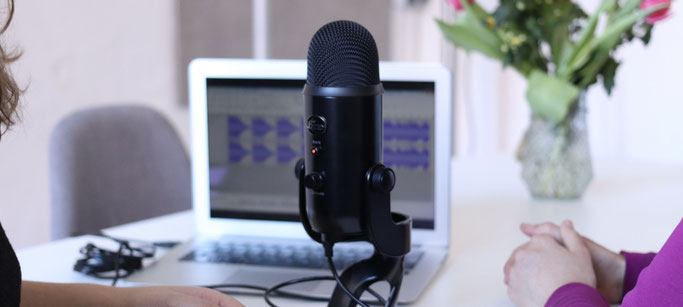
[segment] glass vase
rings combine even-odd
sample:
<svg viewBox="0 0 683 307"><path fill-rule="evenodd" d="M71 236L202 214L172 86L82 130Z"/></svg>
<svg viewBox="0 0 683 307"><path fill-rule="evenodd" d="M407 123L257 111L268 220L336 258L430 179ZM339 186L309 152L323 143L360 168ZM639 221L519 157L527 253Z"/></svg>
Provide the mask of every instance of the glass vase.
<svg viewBox="0 0 683 307"><path fill-rule="evenodd" d="M555 124L532 115L531 121L518 150L518 159L521 163L522 168L521 175L529 191L534 198L553 199L576 199L582 196L593 177L593 172L588 138L585 99L585 93L581 93L579 99L573 103L567 116L562 122Z"/></svg>

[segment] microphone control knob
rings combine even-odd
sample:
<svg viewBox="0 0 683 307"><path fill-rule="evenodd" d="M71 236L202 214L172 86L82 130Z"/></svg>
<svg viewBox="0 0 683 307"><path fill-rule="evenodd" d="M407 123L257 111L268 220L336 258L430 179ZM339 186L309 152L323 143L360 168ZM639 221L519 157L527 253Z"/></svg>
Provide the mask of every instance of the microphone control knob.
<svg viewBox="0 0 683 307"><path fill-rule="evenodd" d="M305 171L305 162L303 158L300 158L297 162L295 166L294 172L297 179L298 181L300 178L300 174L304 173Z"/></svg>
<svg viewBox="0 0 683 307"><path fill-rule="evenodd" d="M325 133L326 129L326 121L324 117L314 115L308 118L306 126L310 133L314 135L319 135Z"/></svg>
<svg viewBox="0 0 683 307"><path fill-rule="evenodd" d="M306 175L304 179L304 184L307 188L315 190L320 190L323 188L324 184L324 177L322 173L317 172L313 172L313 173Z"/></svg>
<svg viewBox="0 0 683 307"><path fill-rule="evenodd" d="M372 181L371 185L374 190L379 192L388 193L392 191L395 185L396 179L394 171L392 169L382 166L381 166L373 171L371 179Z"/></svg>

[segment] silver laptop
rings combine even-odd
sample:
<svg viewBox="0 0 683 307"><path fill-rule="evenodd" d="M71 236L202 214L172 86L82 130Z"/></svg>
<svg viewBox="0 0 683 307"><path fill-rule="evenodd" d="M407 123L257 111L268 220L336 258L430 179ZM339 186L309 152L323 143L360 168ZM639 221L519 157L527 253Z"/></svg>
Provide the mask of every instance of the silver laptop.
<svg viewBox="0 0 683 307"><path fill-rule="evenodd" d="M296 60L195 59L189 66L191 109L193 206L196 219L198 237L173 249L158 261L126 280L140 283L186 285L241 284L268 287L291 279L311 276L330 275L321 246L309 238L298 220L298 192L294 169L297 160L303 156L303 99L301 92L306 79L306 61ZM415 301L431 280L447 256L449 240L449 188L452 117L451 104L451 78L448 69L436 64L380 62L380 75L385 91L383 98L383 154L384 164L394 169L397 176L397 183L391 195L392 210L408 214L413 217L412 250L406 257L406 272L398 302L407 303ZM339 243L335 247L335 266L342 269L371 255L373 250L369 243ZM330 297L335 282L322 281L291 286L285 290L321 297ZM385 297L389 294L385 283L372 287Z"/></svg>

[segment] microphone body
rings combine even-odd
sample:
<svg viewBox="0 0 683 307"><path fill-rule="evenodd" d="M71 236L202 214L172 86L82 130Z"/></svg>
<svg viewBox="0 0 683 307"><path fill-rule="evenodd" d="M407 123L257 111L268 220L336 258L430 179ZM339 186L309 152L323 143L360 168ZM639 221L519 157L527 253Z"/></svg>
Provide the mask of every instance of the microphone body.
<svg viewBox="0 0 683 307"><path fill-rule="evenodd" d="M306 175L303 181L307 188L306 195L306 211L313 230L320 233L326 241L333 242L367 240L367 231L365 213L368 205L366 195L367 191L368 173L371 167L382 163L382 97L383 89L381 84L362 87L318 87L307 84L304 88L305 113L306 123L305 144L308 148L305 153L305 163Z"/></svg>
<svg viewBox="0 0 683 307"><path fill-rule="evenodd" d="M362 304L358 298L376 281L388 281L391 290L386 305L395 307L403 276L403 258L410 250L412 219L404 214L391 212L390 195L396 180L393 170L382 165L382 101L383 87L379 80L379 67L376 43L366 28L349 21L336 21L323 26L314 36L309 47L307 81L303 91L305 107L305 130L304 135L305 157L299 160L295 168L295 173L299 181L299 214L304 228L312 239L322 244L337 284L328 307L348 307ZM338 277L332 261L334 243L345 241L369 241L375 248L375 252L371 258L359 262L349 267Z"/></svg>

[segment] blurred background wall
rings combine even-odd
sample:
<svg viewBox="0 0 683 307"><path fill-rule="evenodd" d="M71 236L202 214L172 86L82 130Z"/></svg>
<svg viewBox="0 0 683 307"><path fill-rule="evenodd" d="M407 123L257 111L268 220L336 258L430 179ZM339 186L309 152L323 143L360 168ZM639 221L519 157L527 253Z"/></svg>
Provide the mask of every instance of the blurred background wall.
<svg viewBox="0 0 683 307"><path fill-rule="evenodd" d="M15 20L2 41L23 51L24 55L12 68L16 76L27 88L22 107L22 122L0 141L0 220L16 248L46 242L49 237L49 190L47 160L48 138L53 127L64 116L82 108L121 103L142 103L159 111L169 118L187 146L189 139L189 119L186 94L186 65L194 57L287 58L304 58L309 39L320 26L335 19L351 19L367 26L378 41L381 60L440 62L452 68L455 76L454 105L454 156L512 155L528 121L529 113L524 99L525 81L513 72L503 70L500 65L481 56L453 50L443 39L435 25L433 18L451 19L455 12L443 0L350 0L346 1L276 0L197 0L97 1L75 0L51 1L17 0ZM655 27L652 44L646 48L637 43L621 49L617 54L622 61L613 95L609 98L598 86L588 92L589 130L594 156L667 161L683 163L683 97L681 79L683 44L677 31L683 28L683 18L677 12L682 6L674 3L673 16ZM595 9L596 1L580 0L587 12ZM494 0L477 0L491 10L498 2Z"/></svg>
<svg viewBox="0 0 683 307"><path fill-rule="evenodd" d="M23 51L23 56L12 68L20 83L27 88L22 103L22 121L0 141L0 218L13 244L18 248L47 241L49 237L48 139L52 129L61 118L81 108L120 103L142 103L160 111L170 119L186 143L189 139L187 108L179 103L180 99L176 90L177 78L177 32L176 3L165 0L135 1L98 1L78 0L56 1L16 0L16 11L12 25L2 41L8 46L15 46Z"/></svg>

